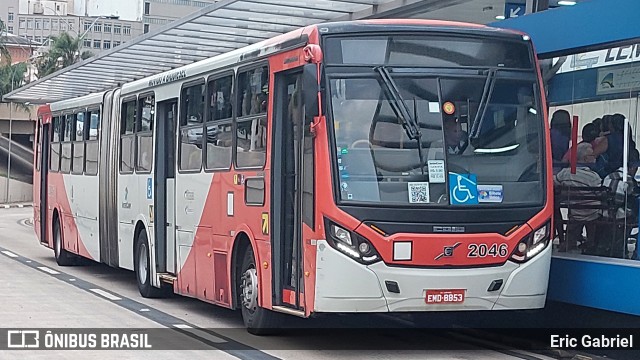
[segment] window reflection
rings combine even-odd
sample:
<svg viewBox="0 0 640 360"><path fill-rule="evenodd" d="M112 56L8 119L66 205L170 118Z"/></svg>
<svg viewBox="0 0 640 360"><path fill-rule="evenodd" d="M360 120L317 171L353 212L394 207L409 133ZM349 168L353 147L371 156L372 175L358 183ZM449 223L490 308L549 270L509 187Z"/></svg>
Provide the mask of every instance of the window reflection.
<svg viewBox="0 0 640 360"><path fill-rule="evenodd" d="M640 156L638 152L638 110L640 105L637 93L640 87L631 80L638 69L637 65L622 57L613 61L604 61L608 54L619 54L620 46L609 49L587 53L570 55L564 58L550 60L542 63L547 83L552 147L554 151L555 209L558 220L555 232L555 252L633 260L639 260L637 243L638 229L638 209L640 190L637 171ZM577 137L572 141L571 132L577 132ZM564 119L564 127L560 128L560 118ZM584 61L578 59L590 59L589 64ZM570 168L575 164L575 172ZM585 217L588 212L594 215ZM561 129L564 136L559 136Z"/></svg>

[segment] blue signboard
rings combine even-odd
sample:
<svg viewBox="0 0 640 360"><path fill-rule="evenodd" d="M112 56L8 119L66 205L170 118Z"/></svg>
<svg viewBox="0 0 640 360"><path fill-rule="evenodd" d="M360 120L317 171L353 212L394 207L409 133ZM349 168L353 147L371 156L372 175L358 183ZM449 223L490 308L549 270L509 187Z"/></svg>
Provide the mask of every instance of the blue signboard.
<svg viewBox="0 0 640 360"><path fill-rule="evenodd" d="M147 190L146 195L147 193L147 199L152 199L152 178L148 178L147 181Z"/></svg>
<svg viewBox="0 0 640 360"><path fill-rule="evenodd" d="M518 17L521 16L525 15L526 9L526 4L510 3L505 3L505 10L504 15L505 19Z"/></svg>
<svg viewBox="0 0 640 360"><path fill-rule="evenodd" d="M478 199L477 178L475 174L460 174L449 172L449 180L450 200L452 205L467 205L478 204Z"/></svg>

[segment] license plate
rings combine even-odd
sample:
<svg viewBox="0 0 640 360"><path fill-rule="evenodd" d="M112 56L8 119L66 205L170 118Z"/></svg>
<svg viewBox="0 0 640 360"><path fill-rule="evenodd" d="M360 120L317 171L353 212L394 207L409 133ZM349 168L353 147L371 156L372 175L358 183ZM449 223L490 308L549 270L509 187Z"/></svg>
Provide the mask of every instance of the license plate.
<svg viewBox="0 0 640 360"><path fill-rule="evenodd" d="M426 290L425 301L428 304L446 304L463 303L465 295L466 289L440 289L438 290Z"/></svg>

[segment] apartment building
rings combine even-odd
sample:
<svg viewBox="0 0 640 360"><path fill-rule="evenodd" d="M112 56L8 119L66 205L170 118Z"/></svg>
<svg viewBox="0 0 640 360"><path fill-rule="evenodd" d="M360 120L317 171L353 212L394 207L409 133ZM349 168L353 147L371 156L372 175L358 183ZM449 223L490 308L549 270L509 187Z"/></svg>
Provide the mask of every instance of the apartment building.
<svg viewBox="0 0 640 360"><path fill-rule="evenodd" d="M94 16L81 15L73 13L74 5L74 0L63 1L3 0L9 5L4 9L0 6L0 18L5 22L8 33L21 36L39 44L42 50L48 47L50 37L58 35L63 32L67 32L72 35L83 38L82 44L84 50L90 50L95 54L108 50L132 39L143 33L142 21L122 20L117 16L112 15Z"/></svg>
<svg viewBox="0 0 640 360"><path fill-rule="evenodd" d="M178 19L188 15L202 8L217 2L217 0L142 0L143 13L142 20L144 25L143 29L145 33L152 31Z"/></svg>

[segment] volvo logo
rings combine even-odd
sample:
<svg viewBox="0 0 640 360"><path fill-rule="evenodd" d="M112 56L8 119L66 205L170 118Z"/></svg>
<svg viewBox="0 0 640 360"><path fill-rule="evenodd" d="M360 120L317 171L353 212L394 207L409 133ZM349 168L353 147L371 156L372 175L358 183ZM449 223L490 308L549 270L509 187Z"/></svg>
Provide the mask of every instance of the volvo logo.
<svg viewBox="0 0 640 360"><path fill-rule="evenodd" d="M436 257L435 258L434 260L438 260L444 257L452 257L454 254L454 249L461 245L461 242L459 242L451 246L445 246L442 253Z"/></svg>

